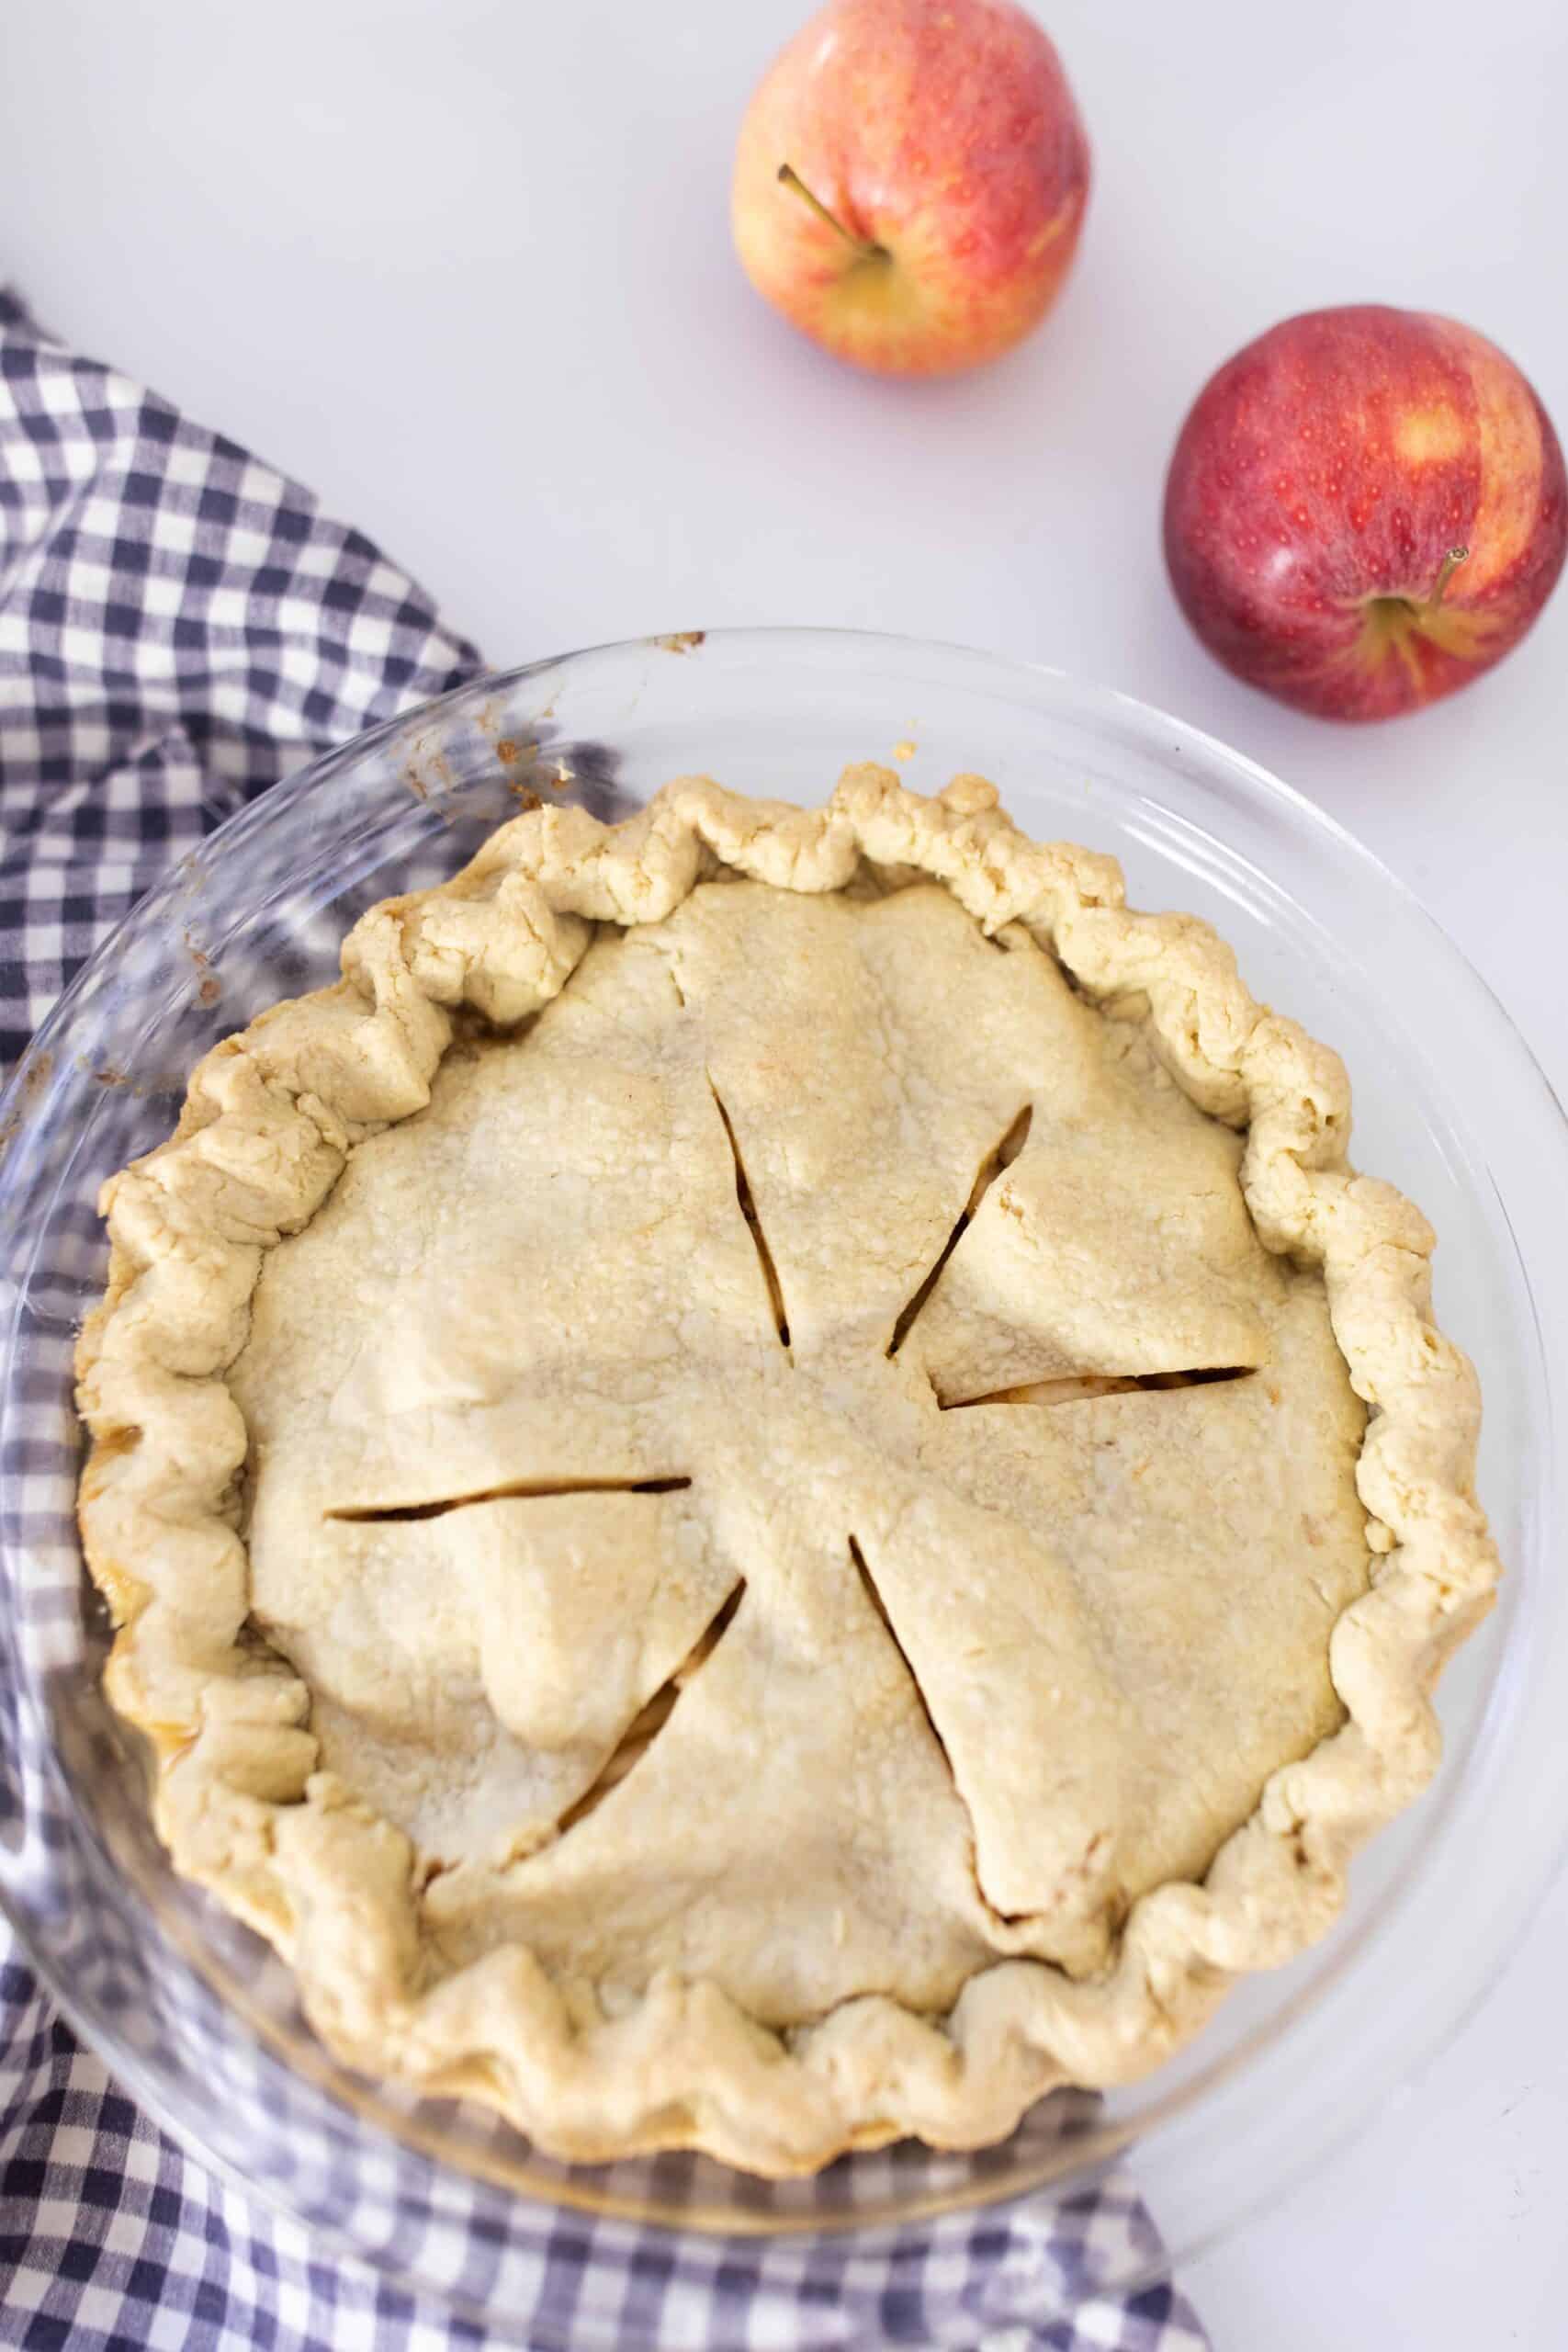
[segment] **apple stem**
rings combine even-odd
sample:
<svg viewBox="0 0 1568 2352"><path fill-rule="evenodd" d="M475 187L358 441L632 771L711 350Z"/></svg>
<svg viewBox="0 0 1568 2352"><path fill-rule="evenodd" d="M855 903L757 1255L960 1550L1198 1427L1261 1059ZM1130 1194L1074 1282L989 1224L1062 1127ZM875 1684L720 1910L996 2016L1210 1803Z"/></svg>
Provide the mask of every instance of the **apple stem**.
<svg viewBox="0 0 1568 2352"><path fill-rule="evenodd" d="M1453 573L1468 559L1469 549L1467 546L1458 545L1450 548L1445 555L1425 606L1427 612L1435 611L1440 605Z"/></svg>
<svg viewBox="0 0 1568 2352"><path fill-rule="evenodd" d="M777 179L800 198L821 220L833 231L863 260L887 259L887 249L874 242L855 236L822 202L802 179L791 164L784 163L778 169Z"/></svg>

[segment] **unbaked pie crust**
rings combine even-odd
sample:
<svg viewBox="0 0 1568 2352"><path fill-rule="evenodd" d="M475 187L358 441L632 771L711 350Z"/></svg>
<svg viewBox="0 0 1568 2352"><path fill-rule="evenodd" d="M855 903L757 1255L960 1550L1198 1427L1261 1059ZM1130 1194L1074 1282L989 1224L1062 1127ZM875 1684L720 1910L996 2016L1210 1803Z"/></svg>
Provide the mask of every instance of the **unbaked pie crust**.
<svg viewBox="0 0 1568 2352"><path fill-rule="evenodd" d="M1421 1789L1438 1753L1428 1687L1488 1604L1498 1569L1472 1487L1479 1406L1471 1366L1429 1320L1430 1229L1399 1193L1348 1167L1348 1089L1337 1057L1249 997L1227 947L1197 920L1131 912L1111 859L1024 838L976 776L927 801L863 766L811 812L682 779L620 826L564 808L519 816L446 886L376 907L348 936L338 986L269 1012L197 1066L175 1136L107 1185L110 1283L80 1343L86 1555L119 1625L108 1688L157 1752L156 1821L175 1860L288 1958L316 2030L350 2064L494 2104L554 2154L587 2160L680 2144L772 2175L912 2132L943 2147L994 2141L1053 2085L1124 2082L1156 2064L1202 2022L1231 1979L1296 1953L1335 1917L1351 1850Z"/></svg>

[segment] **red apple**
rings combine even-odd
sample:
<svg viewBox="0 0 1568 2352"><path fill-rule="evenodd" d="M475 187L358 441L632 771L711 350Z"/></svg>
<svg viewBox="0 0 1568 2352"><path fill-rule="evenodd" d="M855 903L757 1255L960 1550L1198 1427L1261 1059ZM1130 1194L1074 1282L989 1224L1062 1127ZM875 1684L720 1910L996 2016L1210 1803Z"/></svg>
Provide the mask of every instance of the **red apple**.
<svg viewBox="0 0 1568 2352"><path fill-rule="evenodd" d="M1379 718L1412 709L1462 686L1506 655L1529 629L1562 571L1568 545L1568 494L1562 447L1532 386L1497 348L1471 329L1435 315L1370 304L1321 311L1285 320L1234 356L1208 382L1187 417L1168 470L1164 523L1166 558L1180 605L1203 643L1235 674L1305 711L1348 719Z"/></svg>
<svg viewBox="0 0 1568 2352"><path fill-rule="evenodd" d="M755 287L800 329L838 356L881 373L919 376L953 372L996 357L1027 335L1050 308L1073 256L1087 198L1089 153L1077 110L1055 51L1035 22L1010 0L830 0L782 52L756 90L741 127L733 186L732 216L737 250Z"/></svg>

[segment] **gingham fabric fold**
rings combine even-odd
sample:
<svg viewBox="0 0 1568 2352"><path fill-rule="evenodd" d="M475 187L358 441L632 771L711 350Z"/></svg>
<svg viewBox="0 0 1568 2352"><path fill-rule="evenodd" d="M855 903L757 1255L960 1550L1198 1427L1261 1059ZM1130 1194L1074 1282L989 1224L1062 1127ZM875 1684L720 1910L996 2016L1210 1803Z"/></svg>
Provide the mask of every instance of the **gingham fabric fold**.
<svg viewBox="0 0 1568 2352"><path fill-rule="evenodd" d="M475 649L442 628L426 596L361 536L322 517L310 494L121 376L63 350L0 289L0 1071L11 1064L70 978L154 877L242 803L321 750L479 673ZM51 2352L229 2352L257 2346L277 2352L445 2352L447 2346L531 2341L529 2324L480 2327L317 2247L306 2233L228 2188L155 2130L53 2012L0 1921L0 2344ZM884 2274L860 2257L840 2341L1040 2352L1203 2352L1206 2340L1187 2301L1168 2287L1074 2304L1069 2281L1094 2274L1084 2253L1155 2245L1153 2225L1125 2181L1113 2180L1063 2208L1018 2206L934 2228L930 2241L887 2256ZM804 2341L807 2297L817 2344L831 2281L787 2256L717 2244L694 2253L649 2240L625 2277L626 2341L726 2352ZM559 2295L541 2290L539 2341L569 2346L581 2276L596 2263L593 2222L579 2217L562 2236ZM7 1804L0 1742L0 1830Z"/></svg>

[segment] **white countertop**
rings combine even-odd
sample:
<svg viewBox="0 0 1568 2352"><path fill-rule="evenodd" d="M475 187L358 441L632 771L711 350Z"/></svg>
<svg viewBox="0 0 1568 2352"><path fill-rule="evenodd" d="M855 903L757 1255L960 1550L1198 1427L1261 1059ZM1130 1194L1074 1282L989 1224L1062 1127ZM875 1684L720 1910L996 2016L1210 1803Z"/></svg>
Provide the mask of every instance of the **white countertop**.
<svg viewBox="0 0 1568 2352"><path fill-rule="evenodd" d="M751 81L805 9L790 0L11 0L0 33L0 256L45 320L297 475L416 572L498 664L639 632L744 622L848 623L958 640L1052 662L1136 693L1231 741L1320 801L1412 885L1481 968L1567 1094L1568 588L1529 643L1489 681L1417 719L1352 732L1291 715L1229 680L1196 647L1172 605L1156 552L1162 468L1190 397L1231 349L1292 310L1372 298L1452 312L1514 355L1567 432L1568 56L1558 0L1316 0L1310 11L1210 0L1186 7L1044 0L1095 145L1097 186L1075 279L1042 336L990 373L944 386L895 387L852 377L761 308L728 252L729 147ZM1331 2171L1184 2274L1221 2352L1546 2352L1568 2339L1568 2049L1562 2026L1568 1888L1557 1886L1503 1991Z"/></svg>

